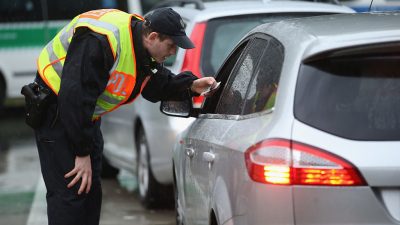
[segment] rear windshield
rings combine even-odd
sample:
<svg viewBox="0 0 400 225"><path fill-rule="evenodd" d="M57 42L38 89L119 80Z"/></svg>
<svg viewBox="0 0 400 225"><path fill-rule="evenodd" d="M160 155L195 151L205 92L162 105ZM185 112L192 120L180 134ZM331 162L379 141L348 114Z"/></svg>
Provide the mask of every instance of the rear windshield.
<svg viewBox="0 0 400 225"><path fill-rule="evenodd" d="M322 15L322 13L291 13L290 15L286 14L274 14L271 13L267 14L261 14L252 16L246 15L247 16L224 17L210 20L207 25L202 52L202 62L201 67L203 74L212 75L216 73L223 62L223 61L233 49L243 36L253 28L261 24L285 19L310 16Z"/></svg>
<svg viewBox="0 0 400 225"><path fill-rule="evenodd" d="M397 52L385 53L366 54L351 56L344 56L322 59L305 64L301 66L296 89L294 114L297 119L307 124L322 130L348 139L361 140L400 140L400 49L398 44L392 50L397 48Z"/></svg>

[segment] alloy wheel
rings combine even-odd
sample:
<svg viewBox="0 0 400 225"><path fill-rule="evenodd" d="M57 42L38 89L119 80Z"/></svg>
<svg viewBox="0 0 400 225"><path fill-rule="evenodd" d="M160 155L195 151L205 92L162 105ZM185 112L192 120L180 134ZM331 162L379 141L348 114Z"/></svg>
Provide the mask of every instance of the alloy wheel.
<svg viewBox="0 0 400 225"><path fill-rule="evenodd" d="M139 147L139 152L138 173L138 179L139 193L141 197L141 198L145 198L148 192L149 184L149 170L148 153L147 146L145 138L142 133L140 138Z"/></svg>

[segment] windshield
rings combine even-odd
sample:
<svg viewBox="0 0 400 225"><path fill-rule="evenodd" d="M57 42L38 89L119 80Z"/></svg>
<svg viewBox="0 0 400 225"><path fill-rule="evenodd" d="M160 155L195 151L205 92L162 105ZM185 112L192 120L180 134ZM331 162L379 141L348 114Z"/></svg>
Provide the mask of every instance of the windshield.
<svg viewBox="0 0 400 225"><path fill-rule="evenodd" d="M345 138L359 140L400 140L400 72L399 68L400 62L400 53L380 53L374 54L367 54L352 56L345 56L322 59L301 66L296 90L295 103L295 117L305 123L322 130Z"/></svg>

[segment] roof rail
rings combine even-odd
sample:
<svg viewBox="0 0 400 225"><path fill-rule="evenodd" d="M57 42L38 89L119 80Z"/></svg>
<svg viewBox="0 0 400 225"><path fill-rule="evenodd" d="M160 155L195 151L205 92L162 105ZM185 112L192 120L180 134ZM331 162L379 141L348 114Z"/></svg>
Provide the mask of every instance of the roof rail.
<svg viewBox="0 0 400 225"><path fill-rule="evenodd" d="M178 6L185 7L183 6L193 4L195 5L195 9L202 10L205 8L203 2L200 0L165 0L167 1L163 1L153 6L151 9L152 10L159 8L167 7Z"/></svg>

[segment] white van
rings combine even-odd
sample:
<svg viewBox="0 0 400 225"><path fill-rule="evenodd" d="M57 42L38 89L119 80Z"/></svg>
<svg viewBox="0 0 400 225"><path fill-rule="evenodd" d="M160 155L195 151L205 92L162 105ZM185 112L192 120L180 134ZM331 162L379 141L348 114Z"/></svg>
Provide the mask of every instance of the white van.
<svg viewBox="0 0 400 225"><path fill-rule="evenodd" d="M10 1L2 0L0 3L0 107L21 105L22 96L20 92L22 86L32 81L36 73L36 60L41 50L69 20L80 13L94 9L105 8L116 8L133 13L142 14L141 4L139 0L94 0L90 1L74 0L14 0Z"/></svg>

